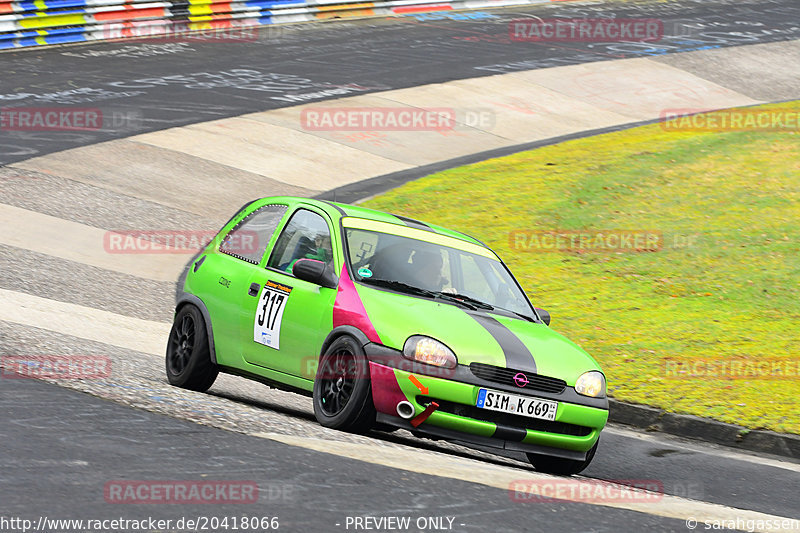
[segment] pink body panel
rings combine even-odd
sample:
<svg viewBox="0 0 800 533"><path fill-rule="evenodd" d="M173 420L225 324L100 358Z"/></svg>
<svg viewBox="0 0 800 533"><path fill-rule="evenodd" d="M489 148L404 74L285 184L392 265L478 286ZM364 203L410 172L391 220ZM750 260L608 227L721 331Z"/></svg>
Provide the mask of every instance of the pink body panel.
<svg viewBox="0 0 800 533"><path fill-rule="evenodd" d="M381 341L370 320L353 282L345 266L343 266L339 279L338 290L333 309L333 326L334 328L344 325L354 326L363 332L371 342L381 343Z"/></svg>
<svg viewBox="0 0 800 533"><path fill-rule="evenodd" d="M382 365L376 363L370 362L370 376L372 383L372 389L373 401L376 411L396 416L398 415L396 407L399 402L408 400L399 387L393 368Z"/></svg>

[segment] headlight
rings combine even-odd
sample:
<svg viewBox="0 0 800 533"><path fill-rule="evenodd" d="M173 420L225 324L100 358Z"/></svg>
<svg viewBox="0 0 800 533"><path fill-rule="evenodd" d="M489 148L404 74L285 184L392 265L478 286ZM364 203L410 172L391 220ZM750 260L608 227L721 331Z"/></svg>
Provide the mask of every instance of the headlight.
<svg viewBox="0 0 800 533"><path fill-rule="evenodd" d="M415 335L408 338L404 344L403 353L404 357L410 360L441 367L450 368L455 368L457 365L457 359L454 353L446 346L442 343L432 338L418 335Z"/></svg>
<svg viewBox="0 0 800 533"><path fill-rule="evenodd" d="M606 393L606 388L605 379L602 373L597 371L589 371L581 375L577 380L575 385L575 389L579 394L591 397L604 397Z"/></svg>

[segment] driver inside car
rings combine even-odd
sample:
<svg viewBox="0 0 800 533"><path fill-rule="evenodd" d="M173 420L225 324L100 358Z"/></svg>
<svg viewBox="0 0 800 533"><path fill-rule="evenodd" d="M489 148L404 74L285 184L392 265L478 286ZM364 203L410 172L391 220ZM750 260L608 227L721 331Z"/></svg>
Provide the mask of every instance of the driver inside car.
<svg viewBox="0 0 800 533"><path fill-rule="evenodd" d="M300 257L293 259L286 268L286 271L291 273L294 265L296 261L302 258L318 260L330 265L332 260L332 256L331 239L329 235L317 235L314 239L314 247L309 247L310 249Z"/></svg>
<svg viewBox="0 0 800 533"><path fill-rule="evenodd" d="M417 286L424 289L437 292L442 291L444 286L449 281L442 276L443 261L442 256L438 253L428 251L416 250L411 259L411 266L410 273L414 278Z"/></svg>

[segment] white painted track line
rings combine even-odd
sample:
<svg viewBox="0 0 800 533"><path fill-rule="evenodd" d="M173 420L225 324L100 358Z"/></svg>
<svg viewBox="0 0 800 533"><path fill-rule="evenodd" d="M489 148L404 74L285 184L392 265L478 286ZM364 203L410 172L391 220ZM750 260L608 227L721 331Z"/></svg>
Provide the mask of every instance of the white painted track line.
<svg viewBox="0 0 800 533"><path fill-rule="evenodd" d="M134 318L96 309L44 298L0 288L0 320L48 330L54 332L124 348L162 357L165 353L170 324Z"/></svg>
<svg viewBox="0 0 800 533"><path fill-rule="evenodd" d="M375 447L361 443L337 441L269 433L257 433L253 436L270 439L290 445L417 473L432 475L470 482L505 490L515 486L524 486L525 482L544 483L550 482L558 486L586 485L590 493L598 487L598 482L579 477L567 478L532 472L524 472L516 469L448 455L411 449L382 448L379 453L375 453ZM559 500L621 509L685 521L691 519L697 521L699 530L704 528L704 522L727 521L739 519L743 522L751 521L769 526L791 519L783 517L663 494L658 498L637 502L622 498L615 502L612 498L597 500L566 497L566 490L554 497ZM783 531L780 527L757 527L752 530L767 533Z"/></svg>
<svg viewBox="0 0 800 533"><path fill-rule="evenodd" d="M157 281L176 281L185 265L191 258L191 254L181 253L111 253L104 247L105 230L5 204L0 204L0 226L3 230L0 234L0 243L112 271ZM147 243L141 243L144 250Z"/></svg>

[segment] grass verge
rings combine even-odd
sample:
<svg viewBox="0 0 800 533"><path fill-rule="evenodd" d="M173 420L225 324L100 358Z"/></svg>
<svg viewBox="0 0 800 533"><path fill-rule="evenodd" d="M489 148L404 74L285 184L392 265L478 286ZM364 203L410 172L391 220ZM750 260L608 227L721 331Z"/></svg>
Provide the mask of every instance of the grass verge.
<svg viewBox="0 0 800 533"><path fill-rule="evenodd" d="M438 173L413 182L368 201L363 205L459 229L486 242L506 261L535 304L553 314L552 327L580 344L600 362L607 374L611 397L756 428L800 434L800 227L800 131L670 131L656 124L549 146ZM653 252L629 253L580 249L543 254L527 240L527 249L512 237L517 230L609 230L614 229L658 231L663 235L663 248ZM765 112L800 112L800 101L749 108Z"/></svg>

